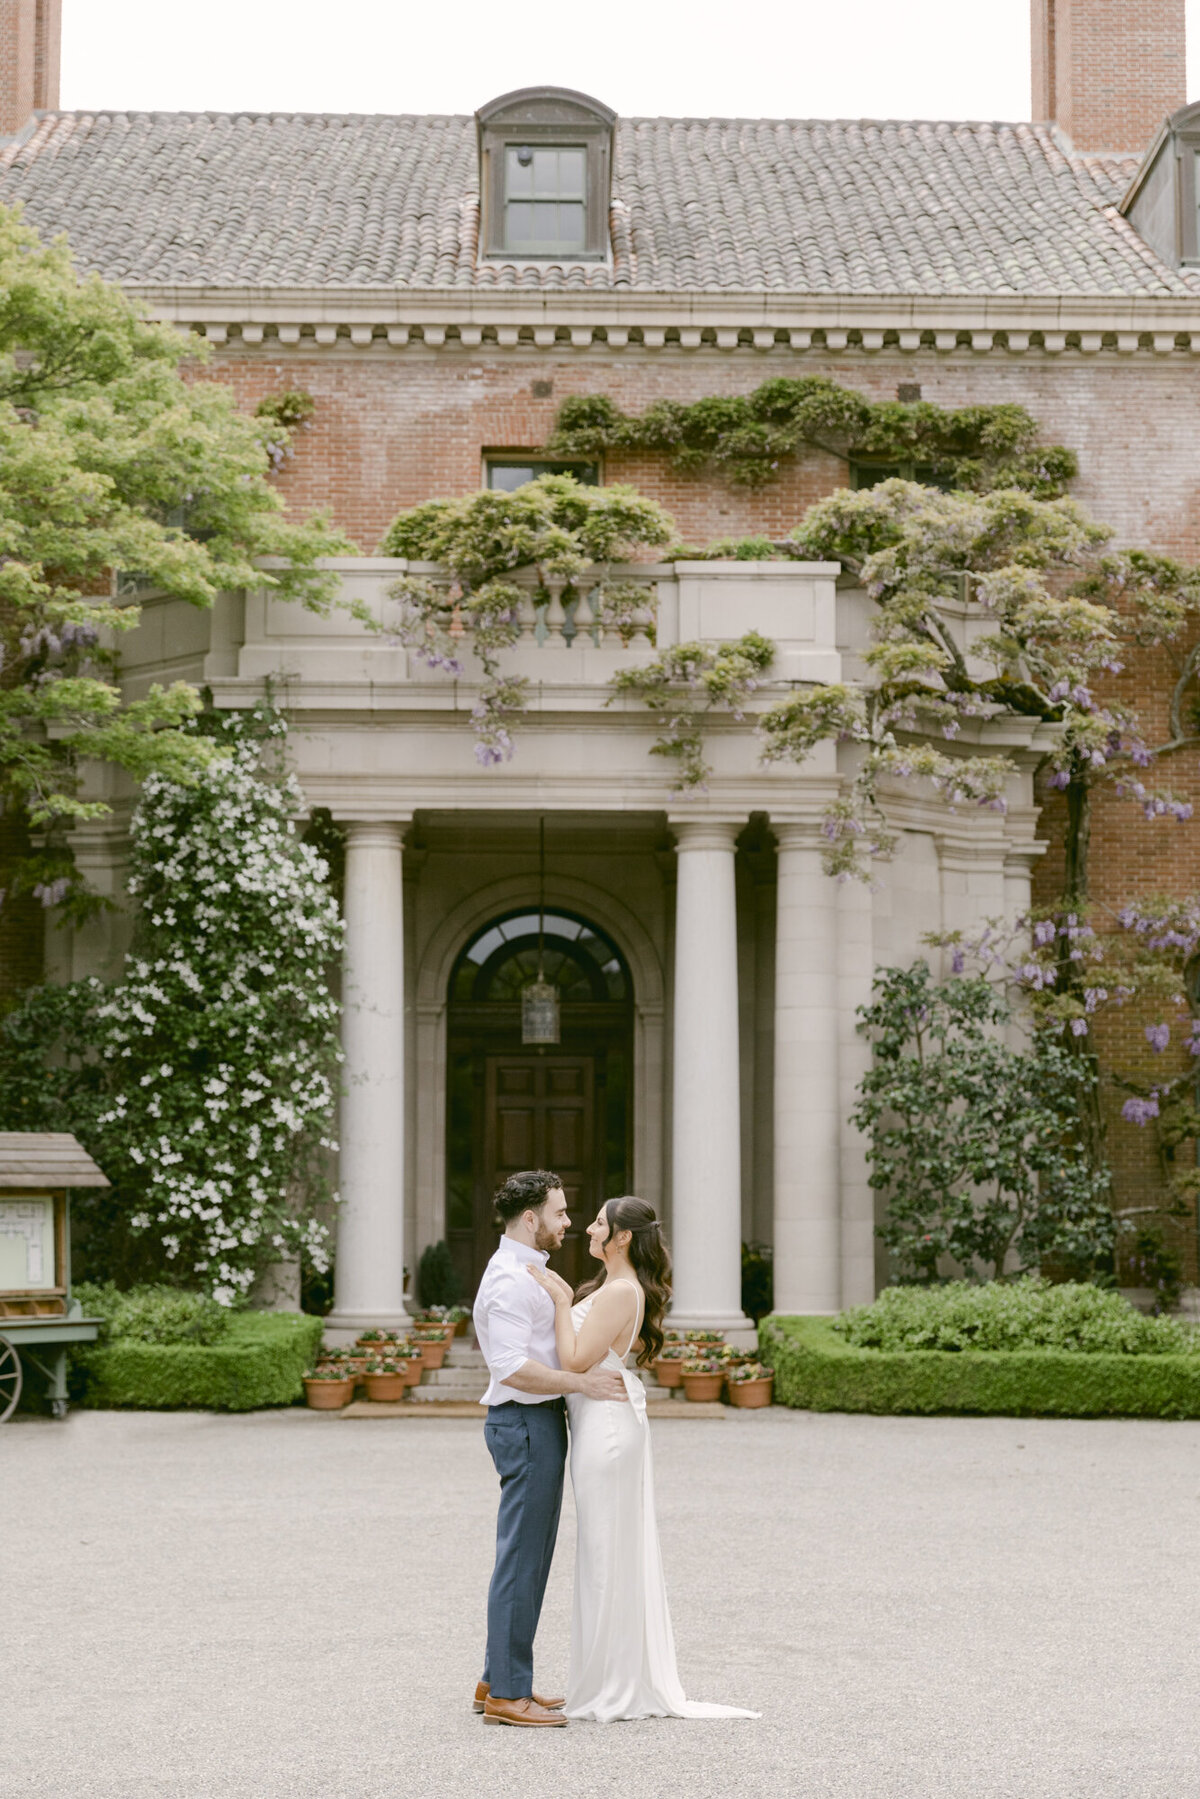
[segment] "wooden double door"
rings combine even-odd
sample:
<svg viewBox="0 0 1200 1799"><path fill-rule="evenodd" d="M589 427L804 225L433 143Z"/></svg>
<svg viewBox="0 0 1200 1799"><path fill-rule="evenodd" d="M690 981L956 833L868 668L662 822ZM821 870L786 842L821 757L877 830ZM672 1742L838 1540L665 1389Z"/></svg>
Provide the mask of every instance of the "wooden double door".
<svg viewBox="0 0 1200 1799"><path fill-rule="evenodd" d="M572 1223L560 1251L551 1256L551 1265L574 1286L591 1270L585 1230L596 1214L603 1194L596 1152L596 1074L595 1057L544 1051L489 1055L485 1058L483 1172L485 1194L489 1196L512 1174L525 1169L551 1169L561 1177ZM495 1248L496 1234L489 1200L476 1220L475 1266L480 1273Z"/></svg>

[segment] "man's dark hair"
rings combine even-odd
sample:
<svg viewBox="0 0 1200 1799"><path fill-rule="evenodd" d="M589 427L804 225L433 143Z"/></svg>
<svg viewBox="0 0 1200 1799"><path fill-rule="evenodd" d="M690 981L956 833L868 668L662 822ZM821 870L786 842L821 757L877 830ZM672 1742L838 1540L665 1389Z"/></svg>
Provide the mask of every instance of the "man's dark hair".
<svg viewBox="0 0 1200 1799"><path fill-rule="evenodd" d="M495 1209L501 1224L505 1226L527 1209L540 1210L550 1192L563 1187L559 1174L544 1170L519 1171L509 1177L495 1193Z"/></svg>

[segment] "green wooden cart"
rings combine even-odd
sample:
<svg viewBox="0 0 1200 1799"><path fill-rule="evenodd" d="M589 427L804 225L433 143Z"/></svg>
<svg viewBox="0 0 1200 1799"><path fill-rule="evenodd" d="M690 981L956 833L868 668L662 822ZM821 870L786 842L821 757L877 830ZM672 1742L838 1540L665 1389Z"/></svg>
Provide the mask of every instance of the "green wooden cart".
<svg viewBox="0 0 1200 1799"><path fill-rule="evenodd" d="M20 1398L26 1363L45 1375L53 1416L63 1418L67 1412L66 1353L72 1344L96 1340L100 1321L84 1317L80 1306L71 1296L69 1190L84 1187L108 1187L110 1183L72 1135L65 1133L0 1133L0 1424L12 1414Z"/></svg>

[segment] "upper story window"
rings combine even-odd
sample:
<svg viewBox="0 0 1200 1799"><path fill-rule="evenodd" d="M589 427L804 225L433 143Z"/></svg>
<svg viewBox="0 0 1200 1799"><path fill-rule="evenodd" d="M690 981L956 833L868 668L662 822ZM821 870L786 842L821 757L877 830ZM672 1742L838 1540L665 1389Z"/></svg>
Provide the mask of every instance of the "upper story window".
<svg viewBox="0 0 1200 1799"><path fill-rule="evenodd" d="M481 212L480 254L485 260L599 261L609 254L608 224L613 113L596 100L563 88L524 89L501 97L478 111Z"/></svg>
<svg viewBox="0 0 1200 1799"><path fill-rule="evenodd" d="M586 246L587 154L585 146L508 146L505 151L504 247L509 253L548 256L583 252Z"/></svg>
<svg viewBox="0 0 1200 1799"><path fill-rule="evenodd" d="M570 474L583 485L598 485L598 471L595 464L504 455L486 455L485 460L486 484L489 489L511 492L543 475L554 474Z"/></svg>
<svg viewBox="0 0 1200 1799"><path fill-rule="evenodd" d="M952 483L931 465L907 461L893 462L874 461L869 459L855 459L850 463L850 485L855 490L869 489L891 479L901 479L945 491L952 491Z"/></svg>

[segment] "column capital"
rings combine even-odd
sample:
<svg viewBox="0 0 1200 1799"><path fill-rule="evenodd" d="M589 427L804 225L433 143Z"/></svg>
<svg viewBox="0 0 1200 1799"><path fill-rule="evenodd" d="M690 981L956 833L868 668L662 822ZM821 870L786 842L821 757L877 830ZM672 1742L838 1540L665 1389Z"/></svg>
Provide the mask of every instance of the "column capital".
<svg viewBox="0 0 1200 1799"><path fill-rule="evenodd" d="M411 820L407 819L372 819L337 817L335 821L345 833L347 846L358 848L402 848L404 835Z"/></svg>
<svg viewBox="0 0 1200 1799"><path fill-rule="evenodd" d="M745 826L746 819L727 820L707 818L683 818L668 816L668 822L675 839L675 851L692 850L733 850L738 836Z"/></svg>
<svg viewBox="0 0 1200 1799"><path fill-rule="evenodd" d="M775 838L778 850L822 850L826 843L822 830L822 820L811 816L800 819L770 817L770 829Z"/></svg>

